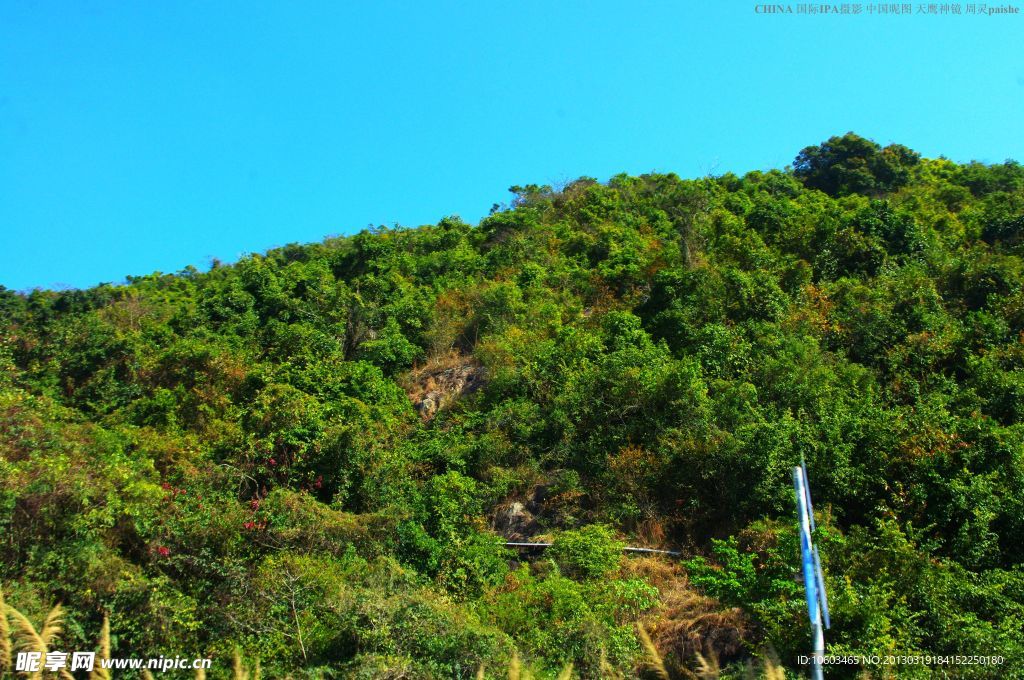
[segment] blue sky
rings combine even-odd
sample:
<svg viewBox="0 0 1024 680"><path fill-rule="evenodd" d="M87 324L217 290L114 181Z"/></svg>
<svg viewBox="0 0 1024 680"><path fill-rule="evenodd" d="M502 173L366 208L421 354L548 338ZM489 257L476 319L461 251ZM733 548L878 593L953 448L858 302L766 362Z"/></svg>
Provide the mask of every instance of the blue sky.
<svg viewBox="0 0 1024 680"><path fill-rule="evenodd" d="M991 162L1024 157L1024 53L1019 46L1024 16L788 16L755 14L755 2L720 0L657 2L301 2L5 2L0 8L0 284L10 288L85 286L154 271L171 272L292 242L308 242L378 224L416 226L455 213L474 223L515 184L557 182L585 175L603 179L620 172L673 171L685 177L783 166L803 147L850 129L883 143L899 141L927 155Z"/></svg>

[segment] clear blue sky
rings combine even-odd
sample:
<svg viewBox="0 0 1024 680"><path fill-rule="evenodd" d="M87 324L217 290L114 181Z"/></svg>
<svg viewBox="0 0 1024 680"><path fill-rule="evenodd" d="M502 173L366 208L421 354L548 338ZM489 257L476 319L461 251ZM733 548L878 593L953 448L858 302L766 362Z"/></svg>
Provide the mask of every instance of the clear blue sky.
<svg viewBox="0 0 1024 680"><path fill-rule="evenodd" d="M620 172L673 171L683 176L784 167L802 147L850 129L884 143L898 141L928 155L991 162L1024 157L1024 51L1020 47L1024 16L765 16L754 13L755 3L732 0L673 0L669 2L275 2L4 2L0 6L0 280L8 288L87 286L136 274L207 266L212 256L231 262L244 253L358 231L369 224L419 225L455 213L474 223L516 183L552 183L585 175L603 179Z"/></svg>

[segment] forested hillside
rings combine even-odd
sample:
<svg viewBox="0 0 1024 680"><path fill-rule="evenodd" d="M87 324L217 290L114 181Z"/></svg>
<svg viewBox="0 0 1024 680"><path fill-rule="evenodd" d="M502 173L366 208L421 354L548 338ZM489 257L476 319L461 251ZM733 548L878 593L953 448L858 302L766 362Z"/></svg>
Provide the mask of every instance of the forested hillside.
<svg viewBox="0 0 1024 680"><path fill-rule="evenodd" d="M850 133L802 150L789 169L688 180L659 174L513 188L513 200L474 226L451 216L430 227L376 229L311 245L289 245L202 272L192 268L84 290L0 292L0 586L8 604L38 623L57 601L68 610L63 647L90 650L108 613L115 656L214 656L213 677L225 677L235 648L271 677L440 678L503 677L514 652L537 677L553 677L570 661L578 677L632 676L645 659L636 624L644 625L675 678L698 666L697 653L734 669L772 650L791 672L809 645L790 470L802 456L807 460L832 611L829 653L1002 654L1006 671L1024 663L1024 166L927 159L900 145L884 147ZM622 556L623 544L681 550L683 559ZM501 546L505 540L554 541L548 552L515 553ZM989 677L993 668L964 666L957 677ZM900 677L931 677L926 667L904 667ZM836 668L828 677L854 677L860 668Z"/></svg>

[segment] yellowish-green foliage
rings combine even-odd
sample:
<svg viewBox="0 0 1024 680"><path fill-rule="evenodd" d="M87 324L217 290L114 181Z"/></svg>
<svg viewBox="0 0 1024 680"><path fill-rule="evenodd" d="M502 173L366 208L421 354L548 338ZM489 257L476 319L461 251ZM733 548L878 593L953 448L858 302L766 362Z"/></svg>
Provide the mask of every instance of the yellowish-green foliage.
<svg viewBox="0 0 1024 680"><path fill-rule="evenodd" d="M0 674L12 668L12 655L13 647L11 637L11 632L8 609L4 598L2 585L0 585Z"/></svg>

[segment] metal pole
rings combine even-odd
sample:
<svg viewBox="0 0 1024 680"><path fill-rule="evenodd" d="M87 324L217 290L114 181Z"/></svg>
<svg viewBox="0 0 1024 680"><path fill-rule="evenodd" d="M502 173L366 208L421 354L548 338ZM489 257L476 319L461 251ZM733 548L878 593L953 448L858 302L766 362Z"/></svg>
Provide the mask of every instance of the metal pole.
<svg viewBox="0 0 1024 680"><path fill-rule="evenodd" d="M814 658L812 668L812 676L817 680L822 680L823 676L822 664L822 660L824 656L824 638L822 624L819 615L819 620L811 625L814 638L813 650Z"/></svg>
<svg viewBox="0 0 1024 680"><path fill-rule="evenodd" d="M805 593L811 627L813 645L812 676L813 680L823 680L823 675L820 660L824 653L824 639L822 626L820 602L818 593L816 572L814 566L814 556L811 533L806 482L802 467L793 467L794 487L796 491L802 563L805 588Z"/></svg>

